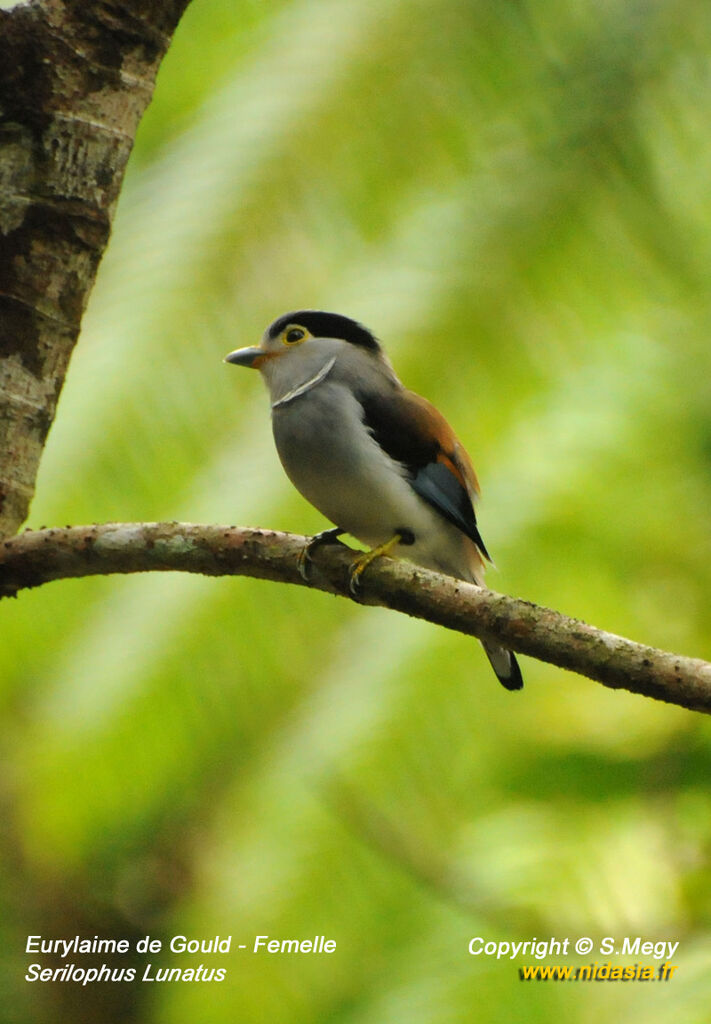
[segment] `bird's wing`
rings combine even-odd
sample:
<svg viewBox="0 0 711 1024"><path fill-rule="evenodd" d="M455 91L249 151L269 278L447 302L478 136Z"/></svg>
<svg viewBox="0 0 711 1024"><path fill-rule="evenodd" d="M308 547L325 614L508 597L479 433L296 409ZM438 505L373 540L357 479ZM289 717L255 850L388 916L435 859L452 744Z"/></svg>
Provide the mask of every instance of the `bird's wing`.
<svg viewBox="0 0 711 1024"><path fill-rule="evenodd" d="M419 396L402 388L396 388L386 396L358 395L363 411L364 423L374 439L388 454L406 468L413 488L425 501L472 540L484 557L491 560L478 529L473 504L478 492L478 483L470 459L447 422L435 407Z"/></svg>

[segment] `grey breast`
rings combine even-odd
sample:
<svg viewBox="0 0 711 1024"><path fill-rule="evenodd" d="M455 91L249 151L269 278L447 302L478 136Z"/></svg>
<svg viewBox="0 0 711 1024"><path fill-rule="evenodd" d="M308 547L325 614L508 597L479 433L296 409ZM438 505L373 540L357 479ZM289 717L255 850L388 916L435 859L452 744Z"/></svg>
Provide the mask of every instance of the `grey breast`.
<svg viewBox="0 0 711 1024"><path fill-rule="evenodd" d="M410 509L415 510L414 495L403 475L380 449L363 424L361 407L347 386L327 379L305 395L273 410L272 419L276 447L286 473L300 492L331 521L365 543L376 544L388 539Z"/></svg>

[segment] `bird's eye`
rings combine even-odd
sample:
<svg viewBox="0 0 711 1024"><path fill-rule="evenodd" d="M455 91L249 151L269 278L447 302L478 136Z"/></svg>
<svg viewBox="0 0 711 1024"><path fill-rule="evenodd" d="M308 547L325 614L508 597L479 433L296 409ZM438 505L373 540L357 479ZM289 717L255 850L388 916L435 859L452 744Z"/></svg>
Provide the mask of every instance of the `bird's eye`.
<svg viewBox="0 0 711 1024"><path fill-rule="evenodd" d="M296 344L305 338L306 333L301 327L292 327L287 329L284 335L284 341L288 344Z"/></svg>

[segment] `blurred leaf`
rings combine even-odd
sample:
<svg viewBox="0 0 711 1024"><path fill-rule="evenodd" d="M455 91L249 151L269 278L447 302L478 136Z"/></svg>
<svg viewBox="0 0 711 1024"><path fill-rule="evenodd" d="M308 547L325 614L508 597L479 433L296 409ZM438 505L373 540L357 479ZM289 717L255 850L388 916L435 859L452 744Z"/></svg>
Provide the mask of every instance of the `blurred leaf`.
<svg viewBox="0 0 711 1024"><path fill-rule="evenodd" d="M368 323L382 340L404 380L442 408L475 458L483 488L479 522L498 563L490 583L653 644L707 657L711 639L709 248L709 10L703 3L546 2L311 0L274 4L202 0L188 9L141 130L115 226L43 462L31 524L182 517L315 532L325 523L287 484L273 450L262 384L220 361L286 309L311 306L341 310ZM133 1021L427 1022L525 1020L706 1020L708 1003L709 748L705 718L600 688L547 666L526 662L523 694L499 690L477 644L390 614L263 582L164 577L58 583L3 607L6 640L0 648L4 716L3 950L22 950L23 936L56 926L87 930L109 921L154 935L333 936L339 947L331 959L233 955L222 985L136 987L127 996ZM468 957L469 937L525 938L537 935L636 933L681 940L679 973L668 986L523 986L514 963ZM39 1020L36 1007L18 1001L17 1021ZM162 965L197 966L195 958L165 955ZM14 987L15 960L1 966ZM47 1019L63 1019L50 998Z"/></svg>

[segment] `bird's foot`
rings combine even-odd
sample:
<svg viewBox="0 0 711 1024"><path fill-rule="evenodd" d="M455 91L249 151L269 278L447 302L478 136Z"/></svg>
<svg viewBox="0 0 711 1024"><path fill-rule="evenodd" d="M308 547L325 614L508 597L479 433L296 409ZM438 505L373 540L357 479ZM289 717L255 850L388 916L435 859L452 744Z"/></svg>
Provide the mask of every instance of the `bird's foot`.
<svg viewBox="0 0 711 1024"><path fill-rule="evenodd" d="M408 545L414 544L415 538L411 530L403 528L396 532L388 541L366 552L357 558L351 565L349 571L349 589L352 596L357 599L361 592L361 584L360 579L365 569L377 558L389 554L391 550L399 544Z"/></svg>
<svg viewBox="0 0 711 1024"><path fill-rule="evenodd" d="M311 556L313 551L318 547L328 544L341 543L338 538L344 531L338 528L331 528L314 535L301 551L298 558L297 566L299 573L306 583L308 582L310 573L309 566L312 560Z"/></svg>

